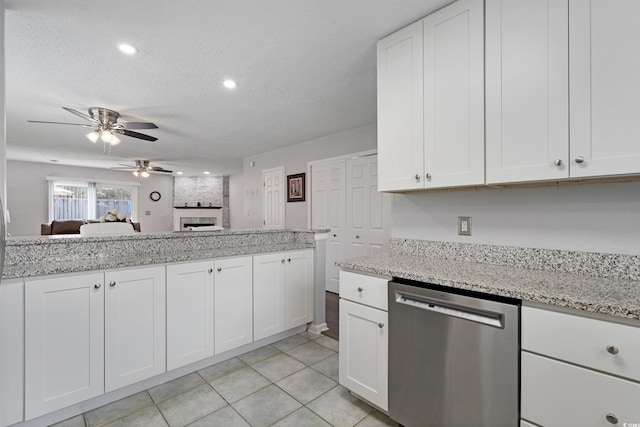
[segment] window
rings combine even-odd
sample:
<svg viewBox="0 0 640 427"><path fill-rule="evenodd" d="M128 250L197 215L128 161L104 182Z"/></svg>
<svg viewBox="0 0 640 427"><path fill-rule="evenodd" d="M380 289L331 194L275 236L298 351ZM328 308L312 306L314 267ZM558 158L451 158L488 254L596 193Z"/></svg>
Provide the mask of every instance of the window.
<svg viewBox="0 0 640 427"><path fill-rule="evenodd" d="M47 178L49 182L49 221L69 219L96 219L102 216L106 216L107 211L113 209L125 214L127 218L136 219L137 215L137 203L138 183L123 183L103 181L77 180L58 178Z"/></svg>

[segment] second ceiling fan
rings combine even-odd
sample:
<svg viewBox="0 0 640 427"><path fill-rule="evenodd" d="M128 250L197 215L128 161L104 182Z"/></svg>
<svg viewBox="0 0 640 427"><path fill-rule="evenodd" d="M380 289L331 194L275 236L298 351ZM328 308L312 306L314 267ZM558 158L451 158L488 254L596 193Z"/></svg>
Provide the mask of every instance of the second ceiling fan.
<svg viewBox="0 0 640 427"><path fill-rule="evenodd" d="M116 111L100 107L93 107L89 108L88 115L76 110L66 107L61 107L65 110L89 122L90 123L70 123L29 120L29 122L36 123L59 124L80 126L90 128L94 128L90 133L85 136L94 143L101 139L105 144L116 145L122 141L114 135L119 134L152 142L156 141L158 138L130 130L132 129L157 129L158 127L154 123L146 122L126 122L118 123L117 120L120 114Z"/></svg>

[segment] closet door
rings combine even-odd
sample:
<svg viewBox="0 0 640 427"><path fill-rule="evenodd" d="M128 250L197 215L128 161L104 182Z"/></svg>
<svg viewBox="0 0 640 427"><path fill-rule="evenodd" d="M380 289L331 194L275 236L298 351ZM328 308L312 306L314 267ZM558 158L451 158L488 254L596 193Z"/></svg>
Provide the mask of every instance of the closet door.
<svg viewBox="0 0 640 427"><path fill-rule="evenodd" d="M312 228L323 228L330 229L329 238L327 244L326 275L326 290L337 293L339 289L339 268L335 266L335 262L346 257L344 246L345 242L346 203L345 196L345 159L312 165L311 169L312 179Z"/></svg>
<svg viewBox="0 0 640 427"><path fill-rule="evenodd" d="M638 47L640 28L637 21L640 14L640 2L636 0L570 0L569 32L571 114L570 118L571 126L570 164L572 177L630 174L640 172L640 103L640 85L637 80L640 73L640 54Z"/></svg>

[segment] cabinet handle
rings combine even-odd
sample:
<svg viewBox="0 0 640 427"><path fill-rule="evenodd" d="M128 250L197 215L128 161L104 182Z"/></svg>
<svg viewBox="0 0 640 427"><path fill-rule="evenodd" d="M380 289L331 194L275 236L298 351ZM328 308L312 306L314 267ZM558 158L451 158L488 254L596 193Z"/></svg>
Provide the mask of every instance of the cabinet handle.
<svg viewBox="0 0 640 427"><path fill-rule="evenodd" d="M426 179L430 180L432 177L433 176L429 173L428 173L425 175Z"/></svg>
<svg viewBox="0 0 640 427"><path fill-rule="evenodd" d="M94 286L95 289L99 289L101 288L101 284L100 283L96 283Z"/></svg>
<svg viewBox="0 0 640 427"><path fill-rule="evenodd" d="M359 287L357 288L358 292L363 292L364 288L363 287Z"/></svg>
<svg viewBox="0 0 640 427"><path fill-rule="evenodd" d="M378 326L380 329L384 327L384 323L378 323Z"/></svg>
<svg viewBox="0 0 640 427"><path fill-rule="evenodd" d="M606 348L607 352L613 355L615 355L619 353L619 349L616 346L612 345L608 345Z"/></svg>
<svg viewBox="0 0 640 427"><path fill-rule="evenodd" d="M222 271L222 267L217 267L217 271L220 272Z"/></svg>
<svg viewBox="0 0 640 427"><path fill-rule="evenodd" d="M560 167L558 166L562 166L563 163L561 159L556 159L553 163L555 164L553 165Z"/></svg>
<svg viewBox="0 0 640 427"><path fill-rule="evenodd" d="M208 271L208 273L212 273L213 272L213 268L209 268Z"/></svg>
<svg viewBox="0 0 640 427"><path fill-rule="evenodd" d="M618 424L619 421L616 415L612 413L608 413L605 417L608 422L612 424Z"/></svg>
<svg viewBox="0 0 640 427"><path fill-rule="evenodd" d="M580 164L584 162L585 161L584 157L580 156L578 156L574 159L575 163Z"/></svg>
<svg viewBox="0 0 640 427"><path fill-rule="evenodd" d="M420 180L420 175L418 174L415 175L415 179L418 183Z"/></svg>
<svg viewBox="0 0 640 427"><path fill-rule="evenodd" d="M291 262L291 258L289 258L288 257L287 262Z"/></svg>
<svg viewBox="0 0 640 427"><path fill-rule="evenodd" d="M114 281L112 281L109 283L110 287L114 287L116 286L116 282Z"/></svg>

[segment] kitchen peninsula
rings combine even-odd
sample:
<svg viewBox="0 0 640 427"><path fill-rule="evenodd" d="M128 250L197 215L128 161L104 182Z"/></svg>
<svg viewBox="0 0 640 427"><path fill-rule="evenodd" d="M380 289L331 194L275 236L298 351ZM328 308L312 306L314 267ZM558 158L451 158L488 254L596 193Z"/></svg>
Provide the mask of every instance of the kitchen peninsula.
<svg viewBox="0 0 640 427"><path fill-rule="evenodd" d="M9 238L7 242L5 266L0 293L0 333L8 349L0 362L1 376L6 379L0 386L0 426L26 421L25 425L48 425L246 352L305 330L318 333L324 329L324 273L326 232L319 230L226 230L214 232L184 232L123 235Z"/></svg>

